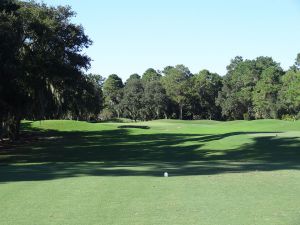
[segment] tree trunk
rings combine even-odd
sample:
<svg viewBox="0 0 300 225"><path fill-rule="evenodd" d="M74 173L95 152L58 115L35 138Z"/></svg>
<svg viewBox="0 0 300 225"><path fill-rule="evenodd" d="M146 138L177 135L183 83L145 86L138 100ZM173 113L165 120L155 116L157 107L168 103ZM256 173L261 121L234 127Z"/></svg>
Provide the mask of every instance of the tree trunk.
<svg viewBox="0 0 300 225"><path fill-rule="evenodd" d="M4 136L4 132L3 128L4 126L4 122L2 117L0 117L0 142L3 140Z"/></svg>
<svg viewBox="0 0 300 225"><path fill-rule="evenodd" d="M19 139L20 130L20 126L21 120L18 116L8 113L5 118L2 118L1 127L1 131L0 136L1 134L1 139L6 138L8 138L9 141L14 141L18 139Z"/></svg>
<svg viewBox="0 0 300 225"><path fill-rule="evenodd" d="M180 112L179 119L182 120L183 118L183 107L184 106L180 105Z"/></svg>
<svg viewBox="0 0 300 225"><path fill-rule="evenodd" d="M156 119L159 119L160 113L159 107L156 111Z"/></svg>

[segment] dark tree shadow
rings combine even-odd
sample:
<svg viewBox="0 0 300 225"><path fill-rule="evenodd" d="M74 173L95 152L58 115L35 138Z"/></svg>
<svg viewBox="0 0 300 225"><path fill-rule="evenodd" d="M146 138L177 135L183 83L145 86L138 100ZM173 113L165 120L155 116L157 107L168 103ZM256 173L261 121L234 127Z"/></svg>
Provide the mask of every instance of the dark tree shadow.
<svg viewBox="0 0 300 225"><path fill-rule="evenodd" d="M142 134L133 134L126 128L105 131L69 132L62 132L50 130L36 130L31 128L30 123L22 125L25 133L21 142L9 147L1 147L0 152L0 182L24 181L31 180L45 180L86 175L97 176L162 176L163 171L168 171L171 176L206 175L225 173L237 173L255 171L268 171L300 168L300 139L296 137L282 137L272 132L263 132L262 136L258 136L259 132L234 132L222 134L180 134L176 133ZM205 143L218 140L237 135L245 135L252 134L252 143L243 145L235 149L227 149L213 150L205 148Z"/></svg>

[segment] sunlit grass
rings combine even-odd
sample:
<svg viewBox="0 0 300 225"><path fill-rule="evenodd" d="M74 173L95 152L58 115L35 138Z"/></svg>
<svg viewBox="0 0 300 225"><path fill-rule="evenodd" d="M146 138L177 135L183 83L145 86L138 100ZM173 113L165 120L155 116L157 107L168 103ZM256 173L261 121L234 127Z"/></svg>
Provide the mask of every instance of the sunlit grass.
<svg viewBox="0 0 300 225"><path fill-rule="evenodd" d="M91 123L76 121L23 121L23 131L27 130L21 143L0 150L0 224L156 224L299 224L300 220L300 121L292 122L273 120L219 122L215 121L193 121L159 120L157 121L133 123L128 121L105 123ZM168 179L162 176L166 170L169 174Z"/></svg>

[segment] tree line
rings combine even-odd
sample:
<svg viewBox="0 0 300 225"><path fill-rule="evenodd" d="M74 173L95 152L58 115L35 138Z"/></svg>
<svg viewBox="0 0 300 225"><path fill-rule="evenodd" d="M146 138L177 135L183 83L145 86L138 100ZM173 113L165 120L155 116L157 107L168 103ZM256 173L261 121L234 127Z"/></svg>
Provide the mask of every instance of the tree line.
<svg viewBox="0 0 300 225"><path fill-rule="evenodd" d="M146 70L142 75L136 74L131 75L124 83L117 74L112 74L106 79L99 75L85 73L90 67L91 59L82 52L93 43L85 33L82 26L72 23L71 18L76 14L67 6L50 7L44 4L39 4L33 1L27 2L15 0L1 0L0 6L0 139L7 138L12 140L18 137L21 119L38 120L49 119L104 120L108 120L123 117L135 120L149 120L165 118L182 119L199 119L224 120L278 118L289 119L295 119L300 118L300 53L293 64L286 72L270 57L261 56L251 60L238 56L231 60L224 77L205 69L194 75L185 65L167 66L161 71L151 68Z"/></svg>
<svg viewBox="0 0 300 225"><path fill-rule="evenodd" d="M183 65L169 66L165 67L162 71L158 71L151 68L145 71L144 75L133 74L123 83L120 77L115 74L110 75L103 84L104 108L101 115L103 119L110 119L118 117L124 117L136 120L148 120L165 118L182 119L238 120L243 119L247 120L254 119L300 119L300 54L298 54L295 63L288 71L284 71L279 64L270 57L266 57L260 56L253 60L244 59L240 56L235 57L227 67L227 73L224 77L206 70L203 70L196 74L192 74L188 68Z"/></svg>

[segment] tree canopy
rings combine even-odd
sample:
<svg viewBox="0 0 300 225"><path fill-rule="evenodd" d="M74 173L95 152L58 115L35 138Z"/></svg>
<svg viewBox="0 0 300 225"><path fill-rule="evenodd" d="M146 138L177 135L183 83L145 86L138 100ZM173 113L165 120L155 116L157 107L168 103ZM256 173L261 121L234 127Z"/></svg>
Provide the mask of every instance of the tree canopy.
<svg viewBox="0 0 300 225"><path fill-rule="evenodd" d="M20 120L24 118L32 119L61 118L65 116L71 116L71 118L87 118L89 113L96 113L101 110L102 90L98 83L89 76L85 76L83 70L89 69L90 63L90 58L84 54L82 54L82 50L90 46L93 43L85 33L82 26L71 23L70 20L75 14L70 7L49 7L44 4L39 4L33 1L28 2L7 0L0 3L1 12L0 13L0 66L1 79L0 86L0 98L1 110L0 114L1 130L1 136L7 136L12 139L16 138L19 128Z"/></svg>

